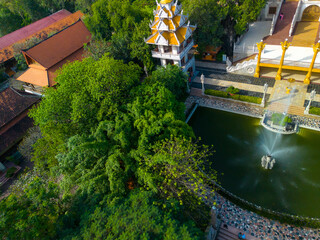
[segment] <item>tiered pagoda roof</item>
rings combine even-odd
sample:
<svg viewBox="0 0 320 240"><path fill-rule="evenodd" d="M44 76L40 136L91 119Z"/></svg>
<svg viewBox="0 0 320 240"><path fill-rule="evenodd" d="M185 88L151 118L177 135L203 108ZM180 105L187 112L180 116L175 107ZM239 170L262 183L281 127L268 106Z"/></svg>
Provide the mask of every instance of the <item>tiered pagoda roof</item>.
<svg viewBox="0 0 320 240"><path fill-rule="evenodd" d="M193 32L196 28L196 26L192 26L188 21L188 16L183 14L183 10L181 10L181 5L177 5L178 1L173 2L173 0L163 0L157 3L157 7L154 12L155 18L153 22L150 26L152 33L152 35L145 41L149 44L161 45L174 46L180 46L184 40L190 37Z"/></svg>

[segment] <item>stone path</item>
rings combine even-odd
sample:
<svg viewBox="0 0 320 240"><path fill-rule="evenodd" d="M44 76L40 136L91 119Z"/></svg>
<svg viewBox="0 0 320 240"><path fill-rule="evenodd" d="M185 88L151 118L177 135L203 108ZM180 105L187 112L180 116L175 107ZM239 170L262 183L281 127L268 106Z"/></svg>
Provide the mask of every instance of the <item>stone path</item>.
<svg viewBox="0 0 320 240"><path fill-rule="evenodd" d="M208 66L210 66L208 63L207 67L199 67L195 68L199 71L199 75L200 77L202 73L204 74L206 79L215 78L213 79L228 81L235 83L237 82L241 83L245 83L253 85L258 85L262 86L266 83L267 83L269 87L273 87L275 83L275 80L271 78L265 78L261 77L259 78L255 78L252 76L248 76L235 74L227 73L225 69L215 69Z"/></svg>
<svg viewBox="0 0 320 240"><path fill-rule="evenodd" d="M291 225L285 224L281 224L280 222L268 219L250 211L242 209L224 198L217 193L214 199L216 201L218 209L220 210L220 215L222 222L228 225L238 228L238 229L247 233L262 240L287 240L295 239L299 240L320 239L320 229L316 229L297 227Z"/></svg>
<svg viewBox="0 0 320 240"><path fill-rule="evenodd" d="M244 90L250 91L263 93L264 91L264 86L262 85L254 85L249 83L235 82L213 78L206 78L205 81L206 84L211 85L216 85L222 87L228 87L232 85L233 86L239 89ZM200 76L199 76L194 79L194 82L199 83L201 83ZM272 87L268 87L268 89L267 93L270 94L271 94L273 88Z"/></svg>

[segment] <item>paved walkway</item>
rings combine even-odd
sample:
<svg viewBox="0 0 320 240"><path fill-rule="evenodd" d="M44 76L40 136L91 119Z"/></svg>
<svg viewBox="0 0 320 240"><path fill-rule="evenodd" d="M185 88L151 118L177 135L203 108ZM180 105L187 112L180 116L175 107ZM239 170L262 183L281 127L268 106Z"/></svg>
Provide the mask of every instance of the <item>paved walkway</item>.
<svg viewBox="0 0 320 240"><path fill-rule="evenodd" d="M317 93L312 106L318 106L320 103L320 85L316 84L306 85L298 81L291 83L286 80L276 81L272 78L257 78L241 75L231 74L222 69L222 64L218 64L219 69L215 69L216 65L211 63L203 62L197 62L197 70L199 73L192 83L192 87L201 88L201 84L200 75L203 73L205 77L205 89L212 89L223 90L230 86L233 86L241 90L241 94L253 96L262 97L264 89L263 85L267 83L269 87L267 91L267 107L269 104L269 110L277 111L276 105L280 106L279 112L283 112L289 105L293 105L288 110L288 114L303 116L306 99L308 101L310 97L310 93L314 88L317 92ZM293 94L289 95L286 92L287 86L294 90Z"/></svg>
<svg viewBox="0 0 320 240"><path fill-rule="evenodd" d="M293 35L292 44L294 46L311 47L313 43L314 44L317 37L317 34L319 26L319 22L298 22L295 28L294 37Z"/></svg>
<svg viewBox="0 0 320 240"><path fill-rule="evenodd" d="M236 88L243 90L256 92L263 93L264 91L264 86L258 85L248 84L250 83L235 82L217 79L215 78L207 78L206 80L205 78L205 83L209 85L214 85L222 87L226 87L233 86ZM194 82L199 83L201 83L200 76L199 76L195 78ZM272 87L268 87L268 89L267 93L270 95L273 89Z"/></svg>

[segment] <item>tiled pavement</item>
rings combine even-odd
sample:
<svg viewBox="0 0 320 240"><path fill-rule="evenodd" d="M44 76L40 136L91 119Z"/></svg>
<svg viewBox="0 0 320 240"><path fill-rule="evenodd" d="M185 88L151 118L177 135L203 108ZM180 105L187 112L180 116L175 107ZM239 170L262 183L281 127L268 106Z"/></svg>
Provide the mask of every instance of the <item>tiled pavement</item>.
<svg viewBox="0 0 320 240"><path fill-rule="evenodd" d="M199 73L198 77L200 77L202 73L203 73L206 78L212 78L217 80L221 80L233 82L232 84L237 82L240 83L244 83L254 85L262 86L266 83L267 83L269 87L273 87L275 82L275 80L271 78L266 78L260 77L262 78L256 78L249 76L234 74L227 73L226 70L220 69L215 69L207 67L200 67L196 66L198 67L196 68Z"/></svg>

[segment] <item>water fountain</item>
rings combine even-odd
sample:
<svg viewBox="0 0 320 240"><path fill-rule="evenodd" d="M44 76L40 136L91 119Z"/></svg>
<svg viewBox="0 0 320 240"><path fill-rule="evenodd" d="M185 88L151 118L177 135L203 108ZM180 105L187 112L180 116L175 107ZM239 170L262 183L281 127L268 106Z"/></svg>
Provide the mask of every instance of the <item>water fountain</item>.
<svg viewBox="0 0 320 240"><path fill-rule="evenodd" d="M266 169L272 169L276 161L275 162L275 158L274 160L271 155L264 155L261 160L261 166Z"/></svg>
<svg viewBox="0 0 320 240"><path fill-rule="evenodd" d="M286 103L284 103L285 108L282 114L271 111L266 111L261 121L261 125L268 130L276 133L285 134L292 134L297 132L298 130L298 124L297 122L293 122L289 115L288 114L288 110L295 92L296 87L286 87L285 91L288 95Z"/></svg>
<svg viewBox="0 0 320 240"><path fill-rule="evenodd" d="M197 136L202 138L203 143L213 145L216 150L211 160L219 174L219 179L223 187L232 193L248 201L263 207L278 211L294 214L298 214L311 217L320 217L320 208L316 207L320 200L320 171L319 150L320 134L316 132L306 129L301 129L298 134L287 135L270 131L266 129L259 124L259 120L253 118L207 108L199 107L194 114L189 123L193 128ZM271 158L268 161L268 154Z"/></svg>

